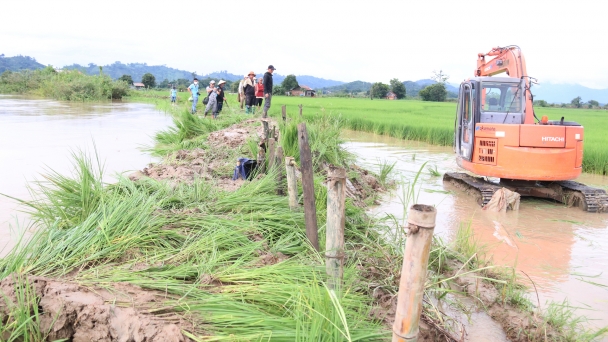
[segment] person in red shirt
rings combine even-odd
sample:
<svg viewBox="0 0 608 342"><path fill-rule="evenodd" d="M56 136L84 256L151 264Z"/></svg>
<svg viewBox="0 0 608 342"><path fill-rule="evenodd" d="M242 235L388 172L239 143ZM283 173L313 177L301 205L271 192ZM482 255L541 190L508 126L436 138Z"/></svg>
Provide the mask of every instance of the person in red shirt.
<svg viewBox="0 0 608 342"><path fill-rule="evenodd" d="M264 90L263 79L264 78L260 77L257 82L255 88L255 97L256 95L255 103L255 107L256 105L259 110L261 107L263 102L264 96ZM255 115L255 111L254 109L254 113Z"/></svg>

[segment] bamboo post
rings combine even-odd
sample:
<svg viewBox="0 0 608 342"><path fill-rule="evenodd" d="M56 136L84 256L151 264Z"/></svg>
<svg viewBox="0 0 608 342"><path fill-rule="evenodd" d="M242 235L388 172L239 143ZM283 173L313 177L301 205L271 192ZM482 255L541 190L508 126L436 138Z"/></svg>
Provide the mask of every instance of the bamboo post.
<svg viewBox="0 0 608 342"><path fill-rule="evenodd" d="M275 156L275 139L270 137L268 145L268 150L267 152L268 156L267 161L268 159L268 165L267 167L269 171L272 170L273 164L274 166Z"/></svg>
<svg viewBox="0 0 608 342"><path fill-rule="evenodd" d="M408 234L404 254L398 296L398 300L393 328L393 342L417 342L418 338L420 316L422 312L422 303L429 256L436 216L436 209L429 205L415 204L410 209L408 215Z"/></svg>
<svg viewBox="0 0 608 342"><path fill-rule="evenodd" d="M283 182L284 172L282 168L280 166L284 158L284 152L282 147L278 146L276 150L275 161L273 165L275 165L277 169L277 195L284 195Z"/></svg>
<svg viewBox="0 0 608 342"><path fill-rule="evenodd" d="M301 119L302 117L302 110L303 106L301 103L299 106L298 104L299 110L299 115Z"/></svg>
<svg viewBox="0 0 608 342"><path fill-rule="evenodd" d="M289 202L290 209L294 209L298 207L297 195L298 195L297 183L295 163L295 159L292 157L286 157L285 159L287 186Z"/></svg>
<svg viewBox="0 0 608 342"><path fill-rule="evenodd" d="M286 105L282 105L281 110L282 108L282 118L285 123L286 119Z"/></svg>
<svg viewBox="0 0 608 342"><path fill-rule="evenodd" d="M305 122L298 125L298 137L300 157L300 164L302 175L302 183L304 198L304 207L306 231L307 236L312 246L319 252L318 235L318 229L315 202L312 156L308 139L308 135Z"/></svg>
<svg viewBox="0 0 608 342"><path fill-rule="evenodd" d="M345 195L346 173L346 169L330 166L328 173L327 212L326 235L326 271L328 275L328 287L331 289L336 289L340 287L343 275L344 253L345 206Z"/></svg>

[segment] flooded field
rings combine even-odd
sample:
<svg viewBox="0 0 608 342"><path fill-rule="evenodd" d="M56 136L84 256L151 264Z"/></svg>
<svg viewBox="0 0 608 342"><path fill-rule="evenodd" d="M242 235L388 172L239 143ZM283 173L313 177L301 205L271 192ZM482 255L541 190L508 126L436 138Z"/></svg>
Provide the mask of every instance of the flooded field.
<svg viewBox="0 0 608 342"><path fill-rule="evenodd" d="M513 266L529 275L536 285L541 305L545 307L547 301L552 300L561 303L566 300L570 306L578 308L578 314L587 316L590 326L600 327L608 325L608 264L608 214L587 213L577 208L566 208L562 205L548 201L523 198L519 211L501 214L483 211L472 197L457 189L444 186L441 176L434 176L428 167L441 173L458 170L451 147L440 147L361 132L346 132L347 147L358 156L365 166L378 169L378 164L387 161L391 163L396 162L394 178L407 184L426 163L417 182L415 195L418 203L434 205L438 208L436 234L449 242L460 225L471 225L476 239L486 246L487 254L497 264ZM400 188L373 211L378 215L391 214L401 219L404 210L401 198L405 189ZM594 186L608 188L608 177L583 174L577 181ZM530 300L537 302L536 295L532 289ZM521 280L527 279L520 271Z"/></svg>
<svg viewBox="0 0 608 342"><path fill-rule="evenodd" d="M29 195L26 185L28 181L39 179L46 167L65 174L71 171L71 151L82 150L94 155L95 148L105 168L107 181L111 181L116 172L140 169L153 160L151 156L139 150L143 145L152 143L151 136L157 131L169 125L171 118L157 111L152 105L127 103L111 103L93 104L71 103L0 95L0 162L2 173L0 180L0 193L19 198L28 199ZM0 250L11 241L11 234L28 226L26 215L18 213L16 201L0 196ZM6 253L6 247L0 254Z"/></svg>

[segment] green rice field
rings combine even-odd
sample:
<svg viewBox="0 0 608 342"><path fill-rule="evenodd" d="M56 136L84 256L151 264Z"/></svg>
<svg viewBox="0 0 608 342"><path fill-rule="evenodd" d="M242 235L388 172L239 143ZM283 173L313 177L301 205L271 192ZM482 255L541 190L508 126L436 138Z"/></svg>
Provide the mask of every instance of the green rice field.
<svg viewBox="0 0 608 342"><path fill-rule="evenodd" d="M403 100L393 101L377 99L373 100L357 98L337 98L333 97L317 98L310 98L278 96L273 98L273 106L270 112L275 115L280 112L281 105L286 105L289 113L296 113L298 109L297 105L302 103L304 115L341 115L347 128L392 136L397 138L422 141L439 145L452 145L454 120L456 111L456 102L428 102L413 100ZM583 167L584 172L603 174L608 174L608 133L608 111L596 109L549 108L536 107L535 110L538 117L546 115L552 120L558 120L563 116L568 121L576 121L585 126L585 151Z"/></svg>

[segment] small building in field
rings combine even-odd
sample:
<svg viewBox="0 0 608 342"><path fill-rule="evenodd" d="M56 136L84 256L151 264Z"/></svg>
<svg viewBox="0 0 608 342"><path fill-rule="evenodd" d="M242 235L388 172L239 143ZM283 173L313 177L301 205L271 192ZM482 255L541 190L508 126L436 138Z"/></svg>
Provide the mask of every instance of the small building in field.
<svg viewBox="0 0 608 342"><path fill-rule="evenodd" d="M136 90L143 89L145 88L145 85L142 83L137 83L135 82L134 81L133 86Z"/></svg>
<svg viewBox="0 0 608 342"><path fill-rule="evenodd" d="M313 97L316 95L316 91L305 85L299 85L299 86L292 89L289 92L291 96L298 96Z"/></svg>
<svg viewBox="0 0 608 342"><path fill-rule="evenodd" d="M387 93L385 98L389 100L395 100L397 99L397 95L396 94L392 92L389 92Z"/></svg>

